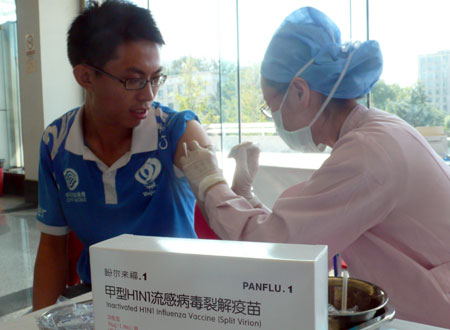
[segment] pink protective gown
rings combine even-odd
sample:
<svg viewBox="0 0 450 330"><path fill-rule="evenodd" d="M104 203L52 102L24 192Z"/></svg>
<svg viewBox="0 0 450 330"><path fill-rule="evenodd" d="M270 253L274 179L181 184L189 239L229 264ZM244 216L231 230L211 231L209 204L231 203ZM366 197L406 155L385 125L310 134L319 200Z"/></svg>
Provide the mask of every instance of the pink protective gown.
<svg viewBox="0 0 450 330"><path fill-rule="evenodd" d="M402 120L385 112L358 105L350 114L346 120L331 155L309 180L295 185L284 191L274 205L272 212L266 208L253 209L245 199L234 194L226 184L219 184L210 189L206 196L205 205L211 226L222 239L328 245L329 258L340 252L347 264L351 276L376 284L385 290L397 312L397 318L443 327L450 328L450 169L431 148L418 132Z"/></svg>

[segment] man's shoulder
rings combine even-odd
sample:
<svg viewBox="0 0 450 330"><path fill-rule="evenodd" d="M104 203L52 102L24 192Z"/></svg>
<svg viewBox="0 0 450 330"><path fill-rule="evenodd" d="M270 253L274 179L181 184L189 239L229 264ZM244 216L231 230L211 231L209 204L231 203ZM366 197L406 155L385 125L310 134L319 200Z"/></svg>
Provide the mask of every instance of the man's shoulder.
<svg viewBox="0 0 450 330"><path fill-rule="evenodd" d="M192 117L196 117L195 113L191 110L188 109L184 110L176 110L169 107L161 104L158 102L154 102L153 107L156 109L160 109L163 115L163 116L168 117L170 118L174 116L177 117L188 118ZM158 114L158 110L156 113Z"/></svg>
<svg viewBox="0 0 450 330"><path fill-rule="evenodd" d="M68 125L71 126L75 117L78 112L80 108L81 107L77 107L68 111L59 117L55 119L46 127L45 131L51 130L53 126L54 127L61 129L68 126Z"/></svg>
<svg viewBox="0 0 450 330"><path fill-rule="evenodd" d="M58 118L53 121L45 130L42 137L42 142L47 145L52 149L52 153L56 154L57 150L64 140L66 139L71 127L78 112L80 108L78 107L67 112Z"/></svg>
<svg viewBox="0 0 450 330"><path fill-rule="evenodd" d="M176 113L177 111L173 109L158 102L153 102L153 105L154 109L160 109L163 113L170 114Z"/></svg>

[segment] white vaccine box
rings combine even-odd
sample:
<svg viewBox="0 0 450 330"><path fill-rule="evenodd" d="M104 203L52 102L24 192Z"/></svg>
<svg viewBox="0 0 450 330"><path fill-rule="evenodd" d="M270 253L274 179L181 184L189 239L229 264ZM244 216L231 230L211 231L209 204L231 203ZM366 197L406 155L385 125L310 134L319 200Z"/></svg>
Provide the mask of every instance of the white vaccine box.
<svg viewBox="0 0 450 330"><path fill-rule="evenodd" d="M328 267L327 246L191 239L122 235L90 246L90 253L95 325L96 330L122 329L139 330L169 330L264 329L269 330L328 329L327 310Z"/></svg>

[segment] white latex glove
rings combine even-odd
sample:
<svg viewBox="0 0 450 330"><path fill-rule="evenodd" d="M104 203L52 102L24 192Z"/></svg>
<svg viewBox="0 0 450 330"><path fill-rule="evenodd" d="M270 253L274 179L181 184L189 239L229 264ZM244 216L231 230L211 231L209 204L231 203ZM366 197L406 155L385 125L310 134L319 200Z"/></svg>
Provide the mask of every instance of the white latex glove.
<svg viewBox="0 0 450 330"><path fill-rule="evenodd" d="M253 181L259 167L259 158L260 150L258 146L250 142L245 142L233 147L227 157L236 159L236 166L231 189L237 194L246 198L250 203L254 207L261 204L258 198L253 194L252 189Z"/></svg>
<svg viewBox="0 0 450 330"><path fill-rule="evenodd" d="M215 153L212 146L208 146L205 148L201 147L196 140L192 140L187 147L185 142L184 145L186 155L180 158L180 162L182 166L182 169L189 182L194 193L199 201L204 201L205 197L205 193L208 188L217 183L226 181L219 167Z"/></svg>

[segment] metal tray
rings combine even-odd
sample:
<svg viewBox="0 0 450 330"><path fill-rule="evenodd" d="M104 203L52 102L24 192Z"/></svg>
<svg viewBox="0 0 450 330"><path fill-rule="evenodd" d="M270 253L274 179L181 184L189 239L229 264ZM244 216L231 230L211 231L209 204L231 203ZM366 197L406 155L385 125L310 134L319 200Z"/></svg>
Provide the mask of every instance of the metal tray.
<svg viewBox="0 0 450 330"><path fill-rule="evenodd" d="M375 314L375 317L370 320L353 327L348 330L379 330L381 326L388 322L389 322L394 318L395 314L395 310L392 305L388 304L383 308L380 311Z"/></svg>
<svg viewBox="0 0 450 330"><path fill-rule="evenodd" d="M94 330L93 304L92 299L86 301L75 303L65 304L53 308L45 312L36 318L37 324L40 330Z"/></svg>

